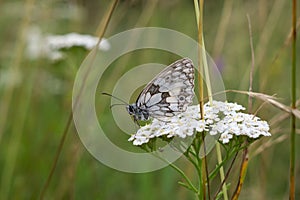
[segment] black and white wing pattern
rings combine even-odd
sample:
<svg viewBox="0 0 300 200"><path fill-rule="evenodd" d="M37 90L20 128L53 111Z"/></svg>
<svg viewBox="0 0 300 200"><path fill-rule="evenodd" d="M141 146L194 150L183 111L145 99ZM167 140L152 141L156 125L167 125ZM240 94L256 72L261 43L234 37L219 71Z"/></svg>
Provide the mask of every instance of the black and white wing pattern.
<svg viewBox="0 0 300 200"><path fill-rule="evenodd" d="M187 58L183 58L175 62L168 66L156 76L153 80L149 82L140 94L135 103L127 106L128 113L134 117L135 121L140 120L148 120L150 117L153 118L171 117L180 113L186 111L188 105L192 103L192 100L194 96L194 68L193 64L191 60Z"/></svg>

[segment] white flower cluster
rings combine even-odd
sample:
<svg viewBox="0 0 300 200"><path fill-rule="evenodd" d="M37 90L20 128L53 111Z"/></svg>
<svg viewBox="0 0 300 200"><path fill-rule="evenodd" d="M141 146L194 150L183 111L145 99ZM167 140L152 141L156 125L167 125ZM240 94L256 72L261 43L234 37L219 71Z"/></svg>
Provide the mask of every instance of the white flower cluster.
<svg viewBox="0 0 300 200"><path fill-rule="evenodd" d="M209 102L204 105L204 120L200 120L200 112L199 105L189 106L185 112L170 118L158 119L154 119L151 123L140 128L137 132L128 139L133 142L134 145L141 145L149 142L149 140L156 137L160 137L164 135L170 138L175 136L183 138L193 135L195 131L199 132L206 131L211 135L215 135L220 134L219 140L224 144L229 142L234 136L245 135L251 138L257 138L261 136L271 136L268 123L253 115L238 112L246 109L244 107L235 103L222 102L218 101L213 101L211 106Z"/></svg>
<svg viewBox="0 0 300 200"><path fill-rule="evenodd" d="M222 102L218 101L213 101L212 106L208 103L204 106L205 113L204 117L206 121L209 128L209 134L214 135L221 134L219 139L223 144L228 143L232 139L234 135L238 136L243 135L247 136L251 138L257 138L261 136L272 136L269 132L269 126L267 122L260 119L260 118L253 115L240 112L238 111L245 110L244 107L235 103Z"/></svg>
<svg viewBox="0 0 300 200"><path fill-rule="evenodd" d="M75 46L79 46L84 48L90 50L97 44L98 38L90 35L84 35L76 33L71 33L63 35L43 35L38 27L31 27L27 34L27 53L28 57L32 59L36 59L40 57L45 57L51 60L58 60L63 58L63 54L59 51L64 48L69 48ZM110 49L110 45L106 39L102 39L99 46L100 50L106 51Z"/></svg>

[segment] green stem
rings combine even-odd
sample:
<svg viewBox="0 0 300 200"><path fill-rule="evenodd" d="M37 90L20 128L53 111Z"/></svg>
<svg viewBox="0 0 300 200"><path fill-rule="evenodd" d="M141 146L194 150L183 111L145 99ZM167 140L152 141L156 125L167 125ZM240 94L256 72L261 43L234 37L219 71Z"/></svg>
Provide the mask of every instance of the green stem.
<svg viewBox="0 0 300 200"><path fill-rule="evenodd" d="M185 154L185 156L193 165L197 170L198 163L199 162L197 162L187 154ZM195 158L196 158L196 157L195 156Z"/></svg>
<svg viewBox="0 0 300 200"><path fill-rule="evenodd" d="M197 195L199 200L202 199L206 198L204 197L205 191L205 181L203 181L202 172L202 161L199 157L198 155L197 157L197 168L196 168L198 176L199 182L199 188L198 193ZM204 188L204 192L203 190Z"/></svg>
<svg viewBox="0 0 300 200"><path fill-rule="evenodd" d="M201 158L199 157L200 147L201 141L199 137L196 137L194 140L192 145L195 150L195 155L196 162L194 166L195 166L197 172L198 180L199 185L198 188L197 198L200 200L205 198L204 193L205 195L205 181L203 181L202 170L202 163L203 165Z"/></svg>
<svg viewBox="0 0 300 200"><path fill-rule="evenodd" d="M296 109L296 14L296 0L292 0L293 4L292 11L292 34L293 38L292 43L292 61L291 76L292 76L291 80L291 84L292 104L292 109ZM295 198L295 144L296 124L296 119L294 114L292 114L291 119L291 124L290 143L291 143L290 148L290 185L289 198L290 200L294 200Z"/></svg>
<svg viewBox="0 0 300 200"><path fill-rule="evenodd" d="M228 200L228 196L227 191L225 180L224 169L222 165L220 168L219 174L220 173L221 182L225 182L224 183L222 187L223 194L224 200ZM221 150L219 142L216 142L216 148L217 156L218 164L220 165L222 162L222 157Z"/></svg>
<svg viewBox="0 0 300 200"><path fill-rule="evenodd" d="M226 174L225 177L224 181L222 182L213 199L216 199L218 195L221 190L222 187L223 189L223 184L224 186L225 182L229 175L233 167L233 166L238 154L238 150L236 153L235 151L235 155L232 161Z"/></svg>
<svg viewBox="0 0 300 200"><path fill-rule="evenodd" d="M196 187L195 187L191 181L185 174L182 170L172 163L170 163L168 162L170 166L178 172L184 179L187 183L190 188L191 189L196 193L198 193L198 191ZM166 159L165 161L167 162Z"/></svg>
<svg viewBox="0 0 300 200"><path fill-rule="evenodd" d="M154 153L153 151L152 154L152 155L156 157L164 162L166 162L168 164L180 174L186 182L188 184L180 183L180 184L186 187L187 186L188 186L187 188L192 190L194 193L198 193L198 190L197 189L193 184L190 179L186 176L184 172L174 164L165 159L158 154L158 152ZM191 161L190 159L191 159L187 154L183 154ZM193 164L195 163L193 162L192 162Z"/></svg>

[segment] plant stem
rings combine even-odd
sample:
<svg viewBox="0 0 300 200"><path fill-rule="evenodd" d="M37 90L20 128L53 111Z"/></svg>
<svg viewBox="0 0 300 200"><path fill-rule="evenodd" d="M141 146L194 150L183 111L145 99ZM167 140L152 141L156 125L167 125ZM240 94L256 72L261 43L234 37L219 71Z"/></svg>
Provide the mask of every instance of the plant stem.
<svg viewBox="0 0 300 200"><path fill-rule="evenodd" d="M199 47L198 54L199 52L198 61L199 71L198 75L199 85L199 92L200 100L199 100L201 119L204 120L204 83L203 79L204 73L204 71L208 72L208 69L205 50L203 32L203 10L204 0L200 0L199 10L198 31L198 37ZM200 172L201 172L202 193L203 193L202 198L206 200L206 185L207 187L208 199L210 199L210 191L208 174L207 157L205 152L203 159L203 163L199 157L199 150L197 153L197 158L199 162L199 168L201 163L202 164ZM204 145L204 150L205 148L204 132L202 132L201 135L202 137L199 141L199 143L202 138L202 144ZM208 90L210 91L211 86L210 88L209 76L205 77L209 79L205 81L209 84Z"/></svg>
<svg viewBox="0 0 300 200"><path fill-rule="evenodd" d="M235 161L237 157L239 151L238 150L235 154L233 159L227 172L225 176L225 178L223 182L221 183L219 188L215 194L214 198L212 199L216 199L217 197L217 196L221 190L222 187L223 189L223 184L224 186L225 182L229 175L233 167Z"/></svg>
<svg viewBox="0 0 300 200"><path fill-rule="evenodd" d="M205 168L204 164L199 156L201 140L200 137L196 137L192 145L194 146L196 157L195 155L196 160L196 164L195 167L197 172L199 185L197 197L199 200L204 199L205 199L205 180L204 182L203 177L205 174L204 168Z"/></svg>
<svg viewBox="0 0 300 200"><path fill-rule="evenodd" d="M292 58L291 77L291 84L292 104L292 109L296 109L296 14L296 0L292 0L293 5L292 8ZM295 198L295 144L296 124L296 118L294 114L292 114L291 117L291 121L290 146L290 183L289 198L290 200L294 200Z"/></svg>
<svg viewBox="0 0 300 200"><path fill-rule="evenodd" d="M219 171L221 180L221 182L225 182L224 183L222 187L223 194L224 200L228 200L228 196L227 191L225 180L224 170L223 166L221 166ZM221 152L220 143L218 142L216 142L216 148L217 156L218 164L221 164L222 162L222 156Z"/></svg>
<svg viewBox="0 0 300 200"><path fill-rule="evenodd" d="M232 199L238 199L239 196L243 185L247 170L248 166L248 156L249 158L248 151L248 141L244 141L246 146L243 152L243 156L241 165L239 179ZM247 14L248 25L249 31L250 44L251 52L251 58L252 58L251 62L251 66L249 76L249 93L252 93L253 81L253 76L255 60L253 44L252 30L250 16ZM252 97L250 94L248 97L248 112L251 113L252 113Z"/></svg>
<svg viewBox="0 0 300 200"><path fill-rule="evenodd" d="M172 163L168 162L171 167L176 170L180 175L181 173L181 175L187 183L190 188L191 189L196 193L200 192L197 190L197 189L190 180L185 174L182 170ZM167 162L168 161L164 160L165 161Z"/></svg>
<svg viewBox="0 0 300 200"><path fill-rule="evenodd" d="M204 0L200 0L200 6L198 0L194 0L194 5L196 17L196 19L198 27L198 70L199 70L197 74L198 75L199 87L199 96L200 116L201 114L200 119L204 119L204 111L203 107L204 105L204 101L203 70L203 55L202 50L203 52L203 27L202 29L203 21L203 6ZM203 163L199 157L199 148L196 152L198 164L197 170L198 174L199 182L199 188L198 199L206 199L206 189L205 185L209 183L209 182L207 177L209 176L205 173L207 170L207 166L206 159L206 155L204 155L203 159ZM197 141L200 142L200 140Z"/></svg>
<svg viewBox="0 0 300 200"><path fill-rule="evenodd" d="M198 45L199 43L198 52L198 64L199 70L197 76L198 74L199 88L199 100L201 119L203 119L204 115L203 104L204 106L204 95L203 76L203 53L202 55L203 47L202 45L203 41L203 26L202 28L203 22L202 16L203 14L203 9L202 11L204 0L200 0L200 5L199 7L197 0L193 1L196 2L197 2L197 5L195 2L195 7L198 5L198 7L194 9L199 11L197 12L196 13L197 17L198 33Z"/></svg>
<svg viewBox="0 0 300 200"><path fill-rule="evenodd" d="M233 196L232 199L233 200L238 200L238 198L240 194L244 181L248 167L248 160L249 162L248 153L248 148L246 148L243 155L242 163L239 177L238 183Z"/></svg>
<svg viewBox="0 0 300 200"><path fill-rule="evenodd" d="M251 59L252 57L251 64L252 62L249 76L249 90L250 94L252 92L253 84L253 76L255 60L253 44L252 30L250 17L248 13L247 16L249 32L250 43L251 53ZM248 100L248 109L249 113L252 113L252 97L253 96L249 95Z"/></svg>

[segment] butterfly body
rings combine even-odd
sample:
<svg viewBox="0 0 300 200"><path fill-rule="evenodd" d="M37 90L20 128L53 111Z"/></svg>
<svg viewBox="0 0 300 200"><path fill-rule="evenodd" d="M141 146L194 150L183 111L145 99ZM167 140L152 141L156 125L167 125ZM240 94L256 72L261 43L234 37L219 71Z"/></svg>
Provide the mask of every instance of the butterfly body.
<svg viewBox="0 0 300 200"><path fill-rule="evenodd" d="M140 120L144 121L153 118L158 118L171 117L185 111L187 107L192 101L194 94L194 69L193 64L191 60L187 58L183 58L175 62L168 66L161 72L151 81L149 82L140 94L135 103L131 104L126 107L128 113L133 116L134 120L136 121Z"/></svg>
<svg viewBox="0 0 300 200"><path fill-rule="evenodd" d="M135 104L137 103L134 103L126 106L127 112L131 115L133 115L135 120L140 120L144 121L149 119L150 115L149 117L149 112L145 109L140 108Z"/></svg>

